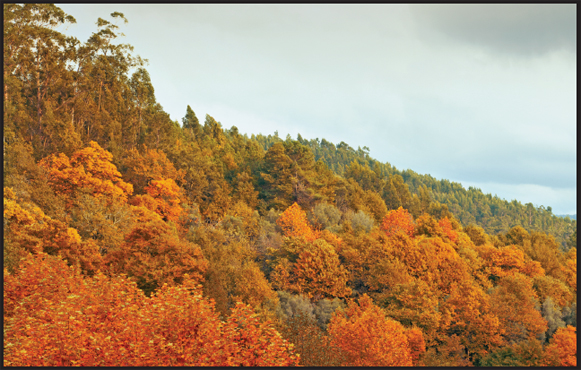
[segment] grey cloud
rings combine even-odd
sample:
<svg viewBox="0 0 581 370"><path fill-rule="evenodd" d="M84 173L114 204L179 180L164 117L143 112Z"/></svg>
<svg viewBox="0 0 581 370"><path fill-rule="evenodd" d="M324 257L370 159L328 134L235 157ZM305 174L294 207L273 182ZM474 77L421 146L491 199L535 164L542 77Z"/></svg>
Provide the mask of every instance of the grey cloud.
<svg viewBox="0 0 581 370"><path fill-rule="evenodd" d="M412 12L420 23L430 30L435 29L448 37L465 43L481 45L489 50L505 54L527 56L536 56L560 49L564 49L576 54L576 4L481 4L453 5L412 5Z"/></svg>

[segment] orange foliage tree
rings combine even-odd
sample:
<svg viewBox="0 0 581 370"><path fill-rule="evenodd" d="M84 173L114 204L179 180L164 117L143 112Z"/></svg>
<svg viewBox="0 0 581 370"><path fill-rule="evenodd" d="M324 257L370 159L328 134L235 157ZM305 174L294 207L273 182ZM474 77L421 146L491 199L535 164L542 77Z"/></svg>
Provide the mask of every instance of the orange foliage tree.
<svg viewBox="0 0 581 370"><path fill-rule="evenodd" d="M345 311L338 310L331 319L328 328L331 344L341 349L345 357L345 366L413 366L412 355L404 327L399 323L387 317L381 308L374 305L370 297L365 294L360 298L358 303L350 302Z"/></svg>
<svg viewBox="0 0 581 370"><path fill-rule="evenodd" d="M184 182L184 170L176 170L173 164L167 157L163 151L155 149L149 149L145 147L143 155L135 149L130 150L123 164L127 167L126 178L133 183L138 194L129 202L134 205L143 206L159 214L165 220L177 222L185 212L181 204L186 203L186 199L181 188L177 185Z"/></svg>
<svg viewBox="0 0 581 370"><path fill-rule="evenodd" d="M428 345L432 345L437 338L439 332L445 329L446 323L438 309L438 301L437 292L433 291L425 282L419 279L414 279L410 282L405 284L398 284L392 289L377 295L377 301L389 317L393 318L407 327L411 326L417 327L423 331L424 337Z"/></svg>
<svg viewBox="0 0 581 370"><path fill-rule="evenodd" d="M77 151L72 155L70 159L64 153L53 154L41 160L38 164L47 170L49 183L58 193L74 196L78 189L88 189L93 196L110 198L111 200L118 199L125 201L133 192L133 186L123 181L120 174L115 165L111 162L113 157L111 153L105 150L92 140L87 147Z"/></svg>
<svg viewBox="0 0 581 370"><path fill-rule="evenodd" d="M300 356L300 366L314 367L327 366L340 366L343 360L340 350L331 345L330 339L319 325L313 316L311 316L300 309L298 313L291 315L280 321L279 329L284 338L285 338L294 345L294 349Z"/></svg>
<svg viewBox="0 0 581 370"><path fill-rule="evenodd" d="M164 222L158 214L154 213L143 207L133 207L133 215L135 222L133 229L126 235L120 246L109 251L105 258L105 262L108 266L109 272L114 274L125 273L137 281L139 287L148 294L165 283L172 285L181 283L186 273L200 281L207 268L207 262L204 258L199 247L193 243L180 239L175 230L171 226Z"/></svg>
<svg viewBox="0 0 581 370"><path fill-rule="evenodd" d="M199 228L195 239L190 240L200 246L204 257L208 262L208 267L204 276L204 294L214 299L217 311L224 316L234 307L237 300L251 305L254 309L260 309L265 313L273 310L278 298L256 260L256 251L244 240L236 240L235 237L230 237L220 229L205 229Z"/></svg>
<svg viewBox="0 0 581 370"><path fill-rule="evenodd" d="M533 284L532 280L524 275L516 273L517 274L506 276L500 280L497 286L490 296L490 301L492 312L496 314L500 320L505 331L505 336L507 340L520 340L534 338L539 334L544 333L547 329L547 322L535 308L537 302L537 295L533 288Z"/></svg>
<svg viewBox="0 0 581 370"><path fill-rule="evenodd" d="M145 187L146 195L137 195L129 202L133 205L138 206L143 206L158 214L165 220L174 222L179 221L180 217L184 214L184 210L181 204L185 202L185 200L181 189L172 178L166 179L153 180Z"/></svg>
<svg viewBox="0 0 581 370"><path fill-rule="evenodd" d="M458 239L458 235L456 231L453 228L452 224L448 218L449 217L444 217L438 221L438 225L439 225L442 231L452 243L456 243Z"/></svg>
<svg viewBox="0 0 581 370"><path fill-rule="evenodd" d="M564 264L561 268L561 272L562 279L566 284L572 288L575 293L577 292L577 249L574 247L569 250L567 254L567 258Z"/></svg>
<svg viewBox="0 0 581 370"><path fill-rule="evenodd" d="M461 344L466 348L471 360L480 358L504 344L504 340L502 336L504 332L500 320L492 311L492 304L487 294L478 286L473 282L462 282L453 285L450 294L441 306L439 310L444 318L443 321L448 321L447 325L441 325L446 328L447 335L458 334Z"/></svg>
<svg viewBox="0 0 581 370"><path fill-rule="evenodd" d="M275 366L290 366L298 364L298 357L294 355L290 344L285 341L270 323L261 321L247 305L238 304L226 322L220 321L211 301L201 295L200 287L186 277L183 285L175 287L165 285L149 299L132 282L122 277L109 278L99 273L92 277L83 277L75 266L67 267L62 260L42 254L26 257L18 273L10 274L4 269L4 303L5 311L4 366Z"/></svg>
<svg viewBox="0 0 581 370"><path fill-rule="evenodd" d="M124 174L125 180L133 184L135 188L136 193L141 194L152 180L171 179L181 184L184 180L184 170L178 171L162 150L154 149L150 149L145 146L142 155L138 150L134 149L129 150L126 158L124 159L123 164L127 170Z"/></svg>
<svg viewBox="0 0 581 370"><path fill-rule="evenodd" d="M559 328L554 334L545 350L545 365L550 366L561 366L563 367L568 366L577 367L576 328L569 325L565 328Z"/></svg>
<svg viewBox="0 0 581 370"><path fill-rule="evenodd" d="M387 213L383 219L381 226L381 229L389 236L393 235L399 232L402 232L413 238L414 233L414 224L412 215L405 209L401 206L396 210L392 210Z"/></svg>
<svg viewBox="0 0 581 370"><path fill-rule="evenodd" d="M550 276L538 276L533 278L533 287L537 293L540 300L544 301L547 297L551 297L556 304L561 308L562 308L568 305L575 299L575 295L572 290L563 282Z"/></svg>
<svg viewBox="0 0 581 370"><path fill-rule="evenodd" d="M276 222L282 228L284 236L291 237L304 237L306 241L311 242L319 237L319 233L311 228L307 219L306 214L296 202L295 202L282 213Z"/></svg>
<svg viewBox="0 0 581 370"><path fill-rule="evenodd" d="M338 257L332 245L321 239L307 244L305 249L300 253L294 266L293 273L296 283L309 297L344 297L351 295L351 289L346 286L347 280L347 272L341 265Z"/></svg>
<svg viewBox="0 0 581 370"><path fill-rule="evenodd" d="M428 237L422 236L412 239L404 235L399 234L392 238L394 245L393 251L394 255L406 265L410 274L414 277L424 280L430 286L448 295L452 285L470 279L469 268L466 263L458 254L452 245L437 237Z"/></svg>
<svg viewBox="0 0 581 370"><path fill-rule="evenodd" d="M420 357L426 351L426 347L423 334L419 328L415 327L405 329L405 334L408 340L413 366L418 366Z"/></svg>
<svg viewBox="0 0 581 370"><path fill-rule="evenodd" d="M484 272L491 280L495 281L503 277L513 275L516 273L521 273L533 277L546 275L539 262L528 259L523 251L514 245L510 245L505 247L497 248L490 244L486 244L475 247L481 257L485 262L486 266Z"/></svg>
<svg viewBox="0 0 581 370"><path fill-rule="evenodd" d="M306 295L312 298L318 299L324 297L345 297L351 295L351 290L347 285L347 271L341 264L338 255L332 245L322 239L318 239L312 242L307 242L300 238L287 238L281 248L275 253L274 270L270 275L274 286L282 290Z"/></svg>

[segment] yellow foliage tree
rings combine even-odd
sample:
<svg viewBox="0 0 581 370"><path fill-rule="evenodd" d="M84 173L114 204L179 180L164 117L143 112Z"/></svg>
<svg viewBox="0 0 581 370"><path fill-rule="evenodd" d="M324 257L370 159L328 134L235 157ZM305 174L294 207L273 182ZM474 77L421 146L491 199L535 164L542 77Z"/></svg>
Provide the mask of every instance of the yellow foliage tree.
<svg viewBox="0 0 581 370"><path fill-rule="evenodd" d="M70 264L79 264L85 273L94 273L101 267L102 257L99 251L99 246L91 239L83 241L76 230L67 226L64 222L48 217L35 205L19 203L10 188L5 188L4 197L4 222L5 242L11 245L16 250L10 251L16 254L15 258L19 260L28 253L47 253L53 255L61 254Z"/></svg>

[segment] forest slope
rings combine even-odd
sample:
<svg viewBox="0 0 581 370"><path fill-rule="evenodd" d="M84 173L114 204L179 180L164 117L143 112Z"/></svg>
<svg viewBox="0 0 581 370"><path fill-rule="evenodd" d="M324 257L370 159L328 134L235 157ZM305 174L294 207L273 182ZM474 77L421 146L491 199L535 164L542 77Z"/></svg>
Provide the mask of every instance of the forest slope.
<svg viewBox="0 0 581 370"><path fill-rule="evenodd" d="M98 19L96 31L85 43L57 32L58 25L75 20L52 4L4 4L4 133L3 162L4 366L342 366L576 366L576 221L558 218L546 209L501 200L447 181L399 170L370 158L367 151L316 140L241 135L234 125L228 130L208 114L202 125L189 105L181 124L172 120L158 102L142 59L133 55L131 46L112 42L119 35L114 21L125 17L113 12L110 20Z"/></svg>

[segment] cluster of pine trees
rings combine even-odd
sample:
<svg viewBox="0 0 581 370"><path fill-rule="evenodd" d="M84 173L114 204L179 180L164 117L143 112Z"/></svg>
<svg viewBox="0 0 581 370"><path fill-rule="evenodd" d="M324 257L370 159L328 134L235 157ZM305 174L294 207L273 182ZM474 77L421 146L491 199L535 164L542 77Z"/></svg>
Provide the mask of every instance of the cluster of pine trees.
<svg viewBox="0 0 581 370"><path fill-rule="evenodd" d="M131 46L115 43L122 14L113 12L111 21L98 19L96 32L85 43L56 31L59 26L75 20L52 4L4 4L4 366L200 366L217 365L270 366L274 365L337 366L576 366L576 222L553 217L550 210L484 196L479 190L393 168L370 158L367 151L317 140L242 135L236 127L225 129L209 115L202 125L189 105L181 124L172 121L157 102L143 59L133 55Z"/></svg>

